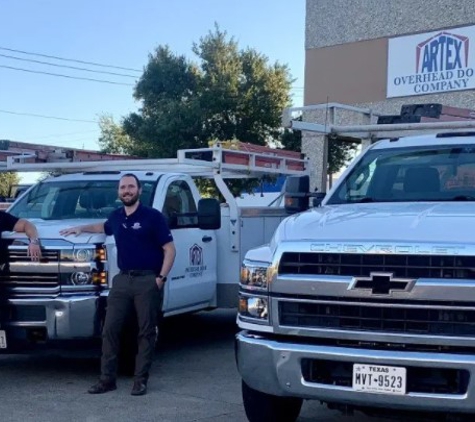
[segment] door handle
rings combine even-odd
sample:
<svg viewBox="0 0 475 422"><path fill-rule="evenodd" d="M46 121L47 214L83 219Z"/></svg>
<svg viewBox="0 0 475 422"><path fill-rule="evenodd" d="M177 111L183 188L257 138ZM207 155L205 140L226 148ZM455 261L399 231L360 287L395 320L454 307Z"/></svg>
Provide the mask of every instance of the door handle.
<svg viewBox="0 0 475 422"><path fill-rule="evenodd" d="M203 236L202 241L204 242L208 242L212 241L212 237L210 236Z"/></svg>

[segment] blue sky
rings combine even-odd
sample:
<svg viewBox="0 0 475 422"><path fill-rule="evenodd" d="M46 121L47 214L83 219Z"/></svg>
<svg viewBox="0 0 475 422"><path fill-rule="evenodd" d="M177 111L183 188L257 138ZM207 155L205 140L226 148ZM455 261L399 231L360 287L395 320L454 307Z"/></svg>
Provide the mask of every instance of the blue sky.
<svg viewBox="0 0 475 422"><path fill-rule="evenodd" d="M160 44L168 44L174 52L187 55L192 58L191 45L213 28L215 21L230 35L234 36L242 48L249 46L268 56L270 60L288 64L292 74L296 80L293 92L296 106L301 104L303 93L305 0L138 0L134 2L119 0L1 0L0 15L0 139L5 139L97 150L98 126L92 122L65 121L7 114L3 111L35 114L81 120L95 121L100 114L109 113L117 120L139 107L132 97L133 86L112 85L50 76L9 69L4 66L133 84L134 78L84 72L58 67L52 67L3 56L13 56L24 59L46 61L62 65L85 67L78 63L52 60L1 49L5 48L106 64L141 70L147 62L148 55ZM141 76L138 72L86 66L91 69Z"/></svg>

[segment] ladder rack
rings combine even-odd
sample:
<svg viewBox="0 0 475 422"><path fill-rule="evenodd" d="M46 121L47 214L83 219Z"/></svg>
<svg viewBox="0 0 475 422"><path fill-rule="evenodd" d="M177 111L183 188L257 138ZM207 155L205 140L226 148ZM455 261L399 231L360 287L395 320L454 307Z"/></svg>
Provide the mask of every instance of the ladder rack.
<svg viewBox="0 0 475 422"><path fill-rule="evenodd" d="M185 173L195 177L202 177L213 178L217 173L223 178L246 178L261 177L265 175L301 175L306 173L308 169L308 161L299 153L258 146L252 147L251 144L238 143L234 146L226 144L229 148L224 148L220 141L207 148L177 150L177 158L169 159L146 159L114 154L103 154L96 151L77 150L28 144L29 148L23 148L3 150L6 160L0 162L0 171L33 172L40 172L44 171L61 173L111 171L151 171Z"/></svg>
<svg viewBox="0 0 475 422"><path fill-rule="evenodd" d="M370 142L381 139L436 133L441 131L462 132L469 130L475 130L475 120L414 123L382 124L374 124L374 118L382 115L381 113L377 113L370 109L361 108L338 103L330 103L307 106L288 108L284 110L283 117L283 126L296 130L307 131L333 138L352 141L357 141L366 140ZM341 113L352 114L354 118L364 121L364 123L351 125L341 125L337 124L339 118ZM305 120L301 121L295 118L295 114L307 113L306 112L319 114L319 120L322 120L321 114L324 114L323 123L311 122Z"/></svg>
<svg viewBox="0 0 475 422"><path fill-rule="evenodd" d="M383 139L400 138L406 136L433 134L440 132L447 132L451 133L475 131L475 119L471 118L472 114L468 114L469 118L463 121L444 121L413 123L376 124L377 117L383 115L373 110L339 103L325 103L300 107L286 108L283 113L282 122L284 127L313 133L316 137L318 155L312 157L312 179L317 189L324 193L327 189L328 177L327 171L328 159L328 140L334 140L344 142L356 142L361 144L362 151L376 141ZM359 122L359 124L341 124L341 122Z"/></svg>

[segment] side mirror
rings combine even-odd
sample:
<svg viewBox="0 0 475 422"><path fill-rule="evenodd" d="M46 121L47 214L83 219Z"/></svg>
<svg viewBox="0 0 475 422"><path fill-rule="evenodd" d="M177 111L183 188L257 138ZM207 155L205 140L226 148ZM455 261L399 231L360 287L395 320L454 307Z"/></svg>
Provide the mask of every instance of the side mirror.
<svg viewBox="0 0 475 422"><path fill-rule="evenodd" d="M326 195L326 193L324 192L316 192L311 194L313 207L317 207L321 206L321 204Z"/></svg>
<svg viewBox="0 0 475 422"><path fill-rule="evenodd" d="M210 198L199 199L198 206L198 225L200 229L205 230L213 230L221 228L221 213L220 204L218 200Z"/></svg>
<svg viewBox="0 0 475 422"><path fill-rule="evenodd" d="M289 176L286 181L285 190L285 199L284 206L287 213L291 214L304 211L309 208L309 186L310 188L309 176Z"/></svg>

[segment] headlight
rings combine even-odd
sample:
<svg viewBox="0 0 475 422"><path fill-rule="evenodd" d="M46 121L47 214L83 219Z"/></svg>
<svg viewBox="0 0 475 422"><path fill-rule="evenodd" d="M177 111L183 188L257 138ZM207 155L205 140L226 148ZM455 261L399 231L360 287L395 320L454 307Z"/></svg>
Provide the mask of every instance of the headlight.
<svg viewBox="0 0 475 422"><path fill-rule="evenodd" d="M73 252L74 261L81 262L88 262L92 260L94 256L94 250L89 248L90 249L75 249Z"/></svg>
<svg viewBox="0 0 475 422"><path fill-rule="evenodd" d="M101 262L103 262L107 260L107 253L106 248L102 245L98 245L95 250L95 259Z"/></svg>
<svg viewBox="0 0 475 422"><path fill-rule="evenodd" d="M91 285L100 286L106 286L108 282L108 275L107 271L98 271L90 268L83 271L66 272L61 274L61 284L65 286L88 286L86 285L93 286Z"/></svg>
<svg viewBox="0 0 475 422"><path fill-rule="evenodd" d="M268 286L268 267L264 266L254 265L245 261L241 269L241 285L245 288L253 289L258 290L267 290Z"/></svg>
<svg viewBox="0 0 475 422"><path fill-rule="evenodd" d="M96 272L92 273L92 280L93 284L98 285L107 285L108 279L108 274L106 271L102 271L100 272Z"/></svg>
<svg viewBox="0 0 475 422"><path fill-rule="evenodd" d="M72 262L90 262L94 261L99 262L103 262L107 260L107 255L105 247L102 245L89 245L77 245L72 249L67 249L61 250L61 254L60 257L61 261Z"/></svg>
<svg viewBox="0 0 475 422"><path fill-rule="evenodd" d="M240 317L249 318L255 319L261 322L268 322L269 315L268 298L250 296L244 295L240 295L239 300L239 311Z"/></svg>
<svg viewBox="0 0 475 422"><path fill-rule="evenodd" d="M71 274L71 280L72 284L77 285L85 285L90 283L91 279L91 273L83 272L75 272Z"/></svg>
<svg viewBox="0 0 475 422"><path fill-rule="evenodd" d="M62 250L60 256L60 273L61 284L65 285L82 286L90 285L103 286L107 285L108 280L107 265L107 253L105 247L99 244L80 244L71 249Z"/></svg>

